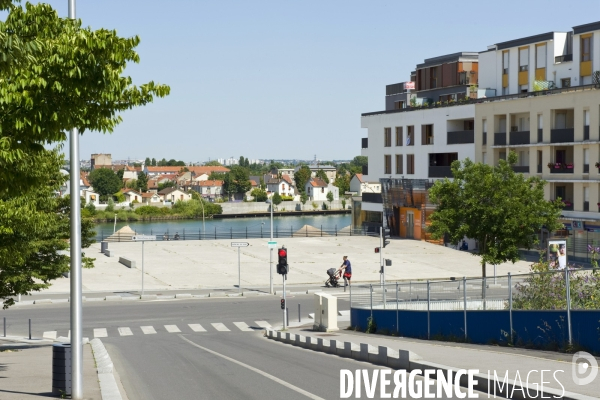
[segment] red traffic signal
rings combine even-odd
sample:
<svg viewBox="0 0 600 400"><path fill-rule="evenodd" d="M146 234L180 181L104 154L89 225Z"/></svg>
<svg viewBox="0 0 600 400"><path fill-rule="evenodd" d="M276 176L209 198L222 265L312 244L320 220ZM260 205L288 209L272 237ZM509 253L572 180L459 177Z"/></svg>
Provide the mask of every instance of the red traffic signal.
<svg viewBox="0 0 600 400"><path fill-rule="evenodd" d="M281 309L285 309L285 299L281 299Z"/></svg>
<svg viewBox="0 0 600 400"><path fill-rule="evenodd" d="M379 253L380 251L380 247L375 247L375 253Z"/></svg>

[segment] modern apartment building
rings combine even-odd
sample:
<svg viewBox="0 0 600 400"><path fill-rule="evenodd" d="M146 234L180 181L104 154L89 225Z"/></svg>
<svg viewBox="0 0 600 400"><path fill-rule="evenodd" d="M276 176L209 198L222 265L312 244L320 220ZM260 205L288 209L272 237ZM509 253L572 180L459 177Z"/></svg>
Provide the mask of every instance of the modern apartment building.
<svg viewBox="0 0 600 400"><path fill-rule="evenodd" d="M572 32L552 32L496 44L480 54L480 86L497 92L498 96L475 105L475 129L476 161L495 165L512 150L518 152L519 160L515 170L530 176L537 176L547 181L546 198L551 200L560 198L565 204L562 221L568 229L575 228L575 235L583 234L600 228L600 173L597 164L600 160L600 89L600 22L573 27Z"/></svg>
<svg viewBox="0 0 600 400"><path fill-rule="evenodd" d="M475 105L458 103L469 97L471 86L476 85L478 76L477 53L462 52L425 60L412 74L410 87L414 84L415 90L407 90L408 83L388 85L386 89L386 110L362 114L361 126L368 129L368 137L362 139L361 155L368 157L368 168L364 168L362 179L368 182L377 182L383 179L398 183L398 187L421 191L428 187L425 181L438 178L451 177L450 165L455 160L467 158L475 159L474 129ZM421 213L426 205L426 196L399 196L404 199L386 210L387 224L393 229L392 234L417 239L423 238ZM382 222L384 215L384 202L386 192L382 194L367 194L353 199L355 215L353 219L355 227L365 226L377 228Z"/></svg>

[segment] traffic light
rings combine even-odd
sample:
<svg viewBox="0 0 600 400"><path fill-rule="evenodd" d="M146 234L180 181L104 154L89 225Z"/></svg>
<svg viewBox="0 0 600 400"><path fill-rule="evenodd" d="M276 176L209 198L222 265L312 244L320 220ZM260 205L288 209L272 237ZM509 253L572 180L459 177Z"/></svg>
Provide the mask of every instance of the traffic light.
<svg viewBox="0 0 600 400"><path fill-rule="evenodd" d="M289 269L287 261L287 248L283 247L278 250L278 256L277 273L280 274L285 275L287 274Z"/></svg>
<svg viewBox="0 0 600 400"><path fill-rule="evenodd" d="M375 247L375 253L379 253L380 251L380 247Z"/></svg>
<svg viewBox="0 0 600 400"><path fill-rule="evenodd" d="M285 306L285 299L281 299L281 308L283 311L286 307Z"/></svg>
<svg viewBox="0 0 600 400"><path fill-rule="evenodd" d="M384 248L391 242L388 240L386 240L386 238L390 239L390 229L386 228L383 228L382 231L382 238L383 248Z"/></svg>

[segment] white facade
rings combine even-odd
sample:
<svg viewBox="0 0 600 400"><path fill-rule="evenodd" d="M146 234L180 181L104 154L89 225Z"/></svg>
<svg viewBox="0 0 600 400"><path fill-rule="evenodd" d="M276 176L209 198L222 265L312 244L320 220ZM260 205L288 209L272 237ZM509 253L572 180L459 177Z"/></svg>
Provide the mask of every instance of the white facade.
<svg viewBox="0 0 600 400"><path fill-rule="evenodd" d="M426 179L433 178L430 174L430 154L439 153L457 153L457 160L468 158L475 160L475 143L457 144L447 144L447 132L464 131L463 121L473 121L475 114L475 105L460 105L453 106L392 113L387 113L365 116L361 117L361 126L368 129L368 148L362 149L361 155L368 157L368 175L363 173L363 180L369 182L379 182L379 178L389 178ZM422 144L422 125L433 125L433 144ZM385 146L385 128L391 128L391 141L390 146ZM402 139L400 145L396 142L396 127L402 128ZM409 155L414 156L414 169L413 174L407 166ZM391 168L386 172L384 163L386 154L391 157ZM402 155L402 168L397 170L396 155ZM415 128L409 143L408 132L409 125Z"/></svg>
<svg viewBox="0 0 600 400"><path fill-rule="evenodd" d="M363 180L363 174L355 174L352 178L350 182L350 192L351 192L361 197L363 192L372 193L381 193L381 184L378 182L368 182Z"/></svg>

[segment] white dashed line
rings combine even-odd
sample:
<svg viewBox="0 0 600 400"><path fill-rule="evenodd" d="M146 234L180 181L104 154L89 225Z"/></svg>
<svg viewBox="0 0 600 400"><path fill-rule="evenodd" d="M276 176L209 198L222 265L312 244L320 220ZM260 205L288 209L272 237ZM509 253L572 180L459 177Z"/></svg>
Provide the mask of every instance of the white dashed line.
<svg viewBox="0 0 600 400"><path fill-rule="evenodd" d="M144 334L155 334L157 333L153 326L140 326L141 329Z"/></svg>
<svg viewBox="0 0 600 400"><path fill-rule="evenodd" d="M121 337L122 336L132 336L133 334L130 328L128 327L120 327L119 326L118 331Z"/></svg>
<svg viewBox="0 0 600 400"><path fill-rule="evenodd" d="M233 322L234 325L242 331L255 331L249 327L245 322Z"/></svg>
<svg viewBox="0 0 600 400"><path fill-rule="evenodd" d="M211 323L212 326L218 331L223 331L221 332L230 331L223 323Z"/></svg>
<svg viewBox="0 0 600 400"><path fill-rule="evenodd" d="M181 332L179 328L175 325L164 325L165 329L170 333L179 333Z"/></svg>
<svg viewBox="0 0 600 400"><path fill-rule="evenodd" d="M104 337L108 337L106 328L97 328L93 330L94 336L96 338Z"/></svg>
<svg viewBox="0 0 600 400"><path fill-rule="evenodd" d="M206 332L206 328L205 330L200 324L188 324L189 327L195 332Z"/></svg>

